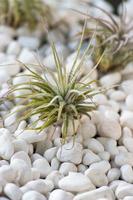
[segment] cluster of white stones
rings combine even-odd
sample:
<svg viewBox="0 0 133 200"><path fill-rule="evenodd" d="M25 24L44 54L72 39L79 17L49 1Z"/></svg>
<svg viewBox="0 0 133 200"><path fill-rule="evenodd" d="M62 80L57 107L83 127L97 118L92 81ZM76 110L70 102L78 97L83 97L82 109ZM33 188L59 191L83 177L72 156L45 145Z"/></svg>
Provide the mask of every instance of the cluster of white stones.
<svg viewBox="0 0 133 200"><path fill-rule="evenodd" d="M38 134L36 131L26 129L27 121L22 121L18 124L17 119L21 113L14 112L19 106L14 107L13 103L7 101L0 105L0 114L4 119L4 123L0 122L0 200L116 200L133 200L133 62L123 70L105 75L100 78L100 84L105 87L118 86L108 90L106 94L100 94L94 97L94 101L99 105L97 111L91 113L91 119L83 117L74 142L71 138L66 144L62 145L60 135L60 127L57 128L52 138L51 137L53 132L51 127L48 134L44 131ZM48 44L41 46L42 34L38 30L31 33L23 27L16 30L6 26L0 26L0 97L3 97L8 91L8 82L13 76L12 83L17 84L22 83L26 80L24 76L18 77L13 77L17 74L26 74L22 64L16 61L16 59L25 63L32 64L33 69L40 70L36 65L38 62L35 55L35 50L39 48L40 59L42 63L54 69L55 65L50 48ZM75 48L78 42L70 42L67 47L65 44L65 38L62 32L63 31L53 30L48 34L55 39L58 52L65 57L68 70L70 70L70 64L74 58L75 52L71 53ZM94 65L91 59L83 64L83 73L89 72ZM108 4L101 0L98 3L105 6L107 10L111 10ZM94 70L91 78L97 79L98 71ZM77 23L75 30L79 30L80 26ZM75 32L71 29L70 36ZM13 114L8 114L9 109ZM14 93L16 96L20 93Z"/></svg>

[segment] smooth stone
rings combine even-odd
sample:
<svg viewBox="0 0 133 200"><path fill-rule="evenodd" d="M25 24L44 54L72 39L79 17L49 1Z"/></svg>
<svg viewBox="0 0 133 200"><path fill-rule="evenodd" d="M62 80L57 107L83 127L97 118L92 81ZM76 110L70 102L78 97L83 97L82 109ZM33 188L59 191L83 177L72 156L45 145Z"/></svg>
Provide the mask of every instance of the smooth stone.
<svg viewBox="0 0 133 200"><path fill-rule="evenodd" d="M97 140L93 138L89 138L91 139L86 139L84 142L84 146L91 150L93 152L97 154L104 151L104 148L102 144Z"/></svg>
<svg viewBox="0 0 133 200"><path fill-rule="evenodd" d="M42 159L45 158L41 155L37 153L35 153L31 155L31 161L33 162L38 159Z"/></svg>
<svg viewBox="0 0 133 200"><path fill-rule="evenodd" d="M36 149L36 153L39 153L40 155L44 155L44 152L48 149L52 148L53 147L52 140L51 142L48 138L48 134L46 132L45 134L45 129L44 132L42 134L46 135L45 136L44 139L38 142L37 141Z"/></svg>
<svg viewBox="0 0 133 200"><path fill-rule="evenodd" d="M97 94L99 95L94 96L93 101L98 105L102 105L107 104L108 100L107 102L107 98L106 95L102 94Z"/></svg>
<svg viewBox="0 0 133 200"><path fill-rule="evenodd" d="M16 178L16 174L17 176L16 172L11 166L7 165L2 165L4 166L0 167L0 178L8 182L14 182Z"/></svg>
<svg viewBox="0 0 133 200"><path fill-rule="evenodd" d="M85 165L89 165L96 162L100 161L100 157L96 154L92 152L93 151L86 149L88 150L84 153L83 158L83 164Z"/></svg>
<svg viewBox="0 0 133 200"><path fill-rule="evenodd" d="M118 122L118 121L112 119L108 119L104 117L102 117L101 120L97 126L99 135L103 137L107 137L111 138L115 140L118 140L121 136L121 128L119 123Z"/></svg>
<svg viewBox="0 0 133 200"><path fill-rule="evenodd" d="M96 200L100 198L107 198L109 200L115 200L115 198L113 192L110 188L106 186L103 186L99 188L88 192L83 193L76 195L74 199L72 200L90 200L88 199L92 200Z"/></svg>
<svg viewBox="0 0 133 200"><path fill-rule="evenodd" d="M75 164L80 164L82 160L82 150L83 148L81 144L76 142L73 145L73 142L69 142L69 143L63 145L58 149L57 153L57 157L59 161L64 162L69 162L69 161Z"/></svg>
<svg viewBox="0 0 133 200"><path fill-rule="evenodd" d="M25 151L27 153L28 153L29 147L28 148L28 144L25 140L21 139L15 139L14 141L13 139L14 151L14 152Z"/></svg>
<svg viewBox="0 0 133 200"><path fill-rule="evenodd" d="M19 123L17 119L19 118L17 117L20 117L22 113L21 110L22 108L23 110L23 105L18 105L14 107L13 107L10 112L10 113L6 115L4 122L4 126L8 128L9 130L10 128L10 131L14 133L18 126L18 122ZM19 133L20 135L20 132Z"/></svg>
<svg viewBox="0 0 133 200"><path fill-rule="evenodd" d="M10 75L5 71L7 70L1 69L0 70L0 84L4 84L4 83L8 82L9 78L10 80Z"/></svg>
<svg viewBox="0 0 133 200"><path fill-rule="evenodd" d="M97 139L103 144L105 151L109 152L111 156L112 157L113 157L119 153L117 146L116 147L117 144L115 140L110 138L102 137L98 137Z"/></svg>
<svg viewBox="0 0 133 200"><path fill-rule="evenodd" d="M69 175L63 178L59 181L59 187L64 190L70 192L82 192L91 190L95 189L95 187L92 183L89 178L84 175L80 173L73 172L69 172Z"/></svg>
<svg viewBox="0 0 133 200"><path fill-rule="evenodd" d="M133 183L133 170L131 166L127 164L125 165L124 165L120 168L121 172L121 176L123 180L129 183Z"/></svg>
<svg viewBox="0 0 133 200"><path fill-rule="evenodd" d="M25 189L21 188L22 192L24 189L26 193L27 192L33 190L38 192L42 194L46 194L50 192L54 189L54 185L53 185L52 181L48 180L40 179L32 181L28 182L25 186L24 184L24 188Z"/></svg>
<svg viewBox="0 0 133 200"><path fill-rule="evenodd" d="M0 33L0 42L1 40L0 46L0 50L2 51L6 50L5 49L11 41L11 38L8 34L4 33Z"/></svg>
<svg viewBox="0 0 133 200"><path fill-rule="evenodd" d="M57 152L58 148L57 147L53 147L49 149L48 149L44 152L44 156L47 160L49 162L54 158Z"/></svg>
<svg viewBox="0 0 133 200"><path fill-rule="evenodd" d="M31 169L24 160L20 159L13 159L10 165L11 165L12 169L14 169L16 171L17 175L15 180L18 184L23 185L32 180L32 174Z"/></svg>
<svg viewBox="0 0 133 200"><path fill-rule="evenodd" d="M120 184L125 184L126 182L122 180L116 180L112 181L109 185L110 189L115 193L115 192L117 188Z"/></svg>
<svg viewBox="0 0 133 200"><path fill-rule="evenodd" d="M123 183L119 184L117 188L116 189L115 194L118 199L122 199L126 197L127 196L133 196L133 184L131 184L124 182L126 183Z"/></svg>
<svg viewBox="0 0 133 200"><path fill-rule="evenodd" d="M23 194L19 187L16 185L12 183L7 183L4 188L4 192L6 195L8 197L12 200L21 200Z"/></svg>
<svg viewBox="0 0 133 200"><path fill-rule="evenodd" d="M22 200L47 200L45 196L36 191L29 191L27 192L23 195Z"/></svg>
<svg viewBox="0 0 133 200"><path fill-rule="evenodd" d="M22 63L29 64L38 64L34 54L35 53L30 50L26 48L23 48L20 54L19 55L18 60L22 62Z"/></svg>
<svg viewBox="0 0 133 200"><path fill-rule="evenodd" d="M83 173L87 170L88 167L86 165L80 164L77 166L77 171Z"/></svg>
<svg viewBox="0 0 133 200"><path fill-rule="evenodd" d="M33 167L35 168L40 172L41 178L45 178L49 173L50 175L50 173L52 170L48 162L45 158L41 158L43 159L38 159L33 162Z"/></svg>
<svg viewBox="0 0 133 200"><path fill-rule="evenodd" d="M119 115L116 111L110 110L106 110L104 114L106 115L104 116L111 120L115 120L119 122Z"/></svg>
<svg viewBox="0 0 133 200"><path fill-rule="evenodd" d="M96 187L100 187L108 185L108 180L106 175L104 175L106 174L102 172L97 169L93 168L90 168L86 170L85 173L85 174L91 181Z"/></svg>
<svg viewBox="0 0 133 200"><path fill-rule="evenodd" d="M16 41L12 41L8 46L7 50L7 54L16 55L16 56L20 53L21 49L21 48L18 42Z"/></svg>
<svg viewBox="0 0 133 200"><path fill-rule="evenodd" d="M40 41L37 37L33 37L29 36L31 37L25 36L21 36L18 38L18 42L23 48L27 48L33 50L37 50L38 49L40 44Z"/></svg>
<svg viewBox="0 0 133 200"><path fill-rule="evenodd" d="M125 102L128 109L132 111L133 111L133 94L129 94L126 98L126 102Z"/></svg>
<svg viewBox="0 0 133 200"><path fill-rule="evenodd" d="M16 137L19 139L22 139L26 141L26 142L31 144L32 143L38 142L46 139L47 135L44 133L38 133L34 130L25 130L21 132L20 130L21 134L19 133L20 132L16 133Z"/></svg>
<svg viewBox="0 0 133 200"><path fill-rule="evenodd" d="M106 173L110 170L111 166L109 162L104 160L102 161L101 161L94 163L90 165L90 169L95 169L102 173Z"/></svg>
<svg viewBox="0 0 133 200"><path fill-rule="evenodd" d="M128 95L133 94L133 80L126 80L122 82L121 87L125 93L126 94Z"/></svg>
<svg viewBox="0 0 133 200"><path fill-rule="evenodd" d="M0 131L0 157L1 157L6 160L9 160L13 154L14 152L14 146L12 142L12 136L8 130L9 129L1 128Z"/></svg>
<svg viewBox="0 0 133 200"><path fill-rule="evenodd" d="M133 200L133 196L128 196L123 199L124 200Z"/></svg>
<svg viewBox="0 0 133 200"><path fill-rule="evenodd" d="M51 166L52 170L58 170L60 166L60 162L55 156L51 161Z"/></svg>
<svg viewBox="0 0 133 200"><path fill-rule="evenodd" d="M46 180L51 180L53 182L54 186L54 188L59 188L59 185L58 184L60 180L64 177L63 174L62 175L59 171L55 170L56 171L52 171L47 177Z"/></svg>
<svg viewBox="0 0 133 200"><path fill-rule="evenodd" d="M123 139L123 143L126 148L129 152L133 153L133 138L131 137L124 137Z"/></svg>
<svg viewBox="0 0 133 200"><path fill-rule="evenodd" d="M57 189L55 190L50 193L49 200L56 200L54 199L61 200L73 200L74 196L72 193L68 192L65 191L60 189Z"/></svg>
<svg viewBox="0 0 133 200"><path fill-rule="evenodd" d="M121 115L120 120L122 126L126 126L131 129L133 130L133 122L132 124L133 120L133 111L129 111L125 110L126 111L123 111Z"/></svg>
<svg viewBox="0 0 133 200"><path fill-rule="evenodd" d="M4 34L8 34L10 37L14 37L16 34L16 30L13 28L7 25L2 25L1 23L0 29L0 33Z"/></svg>
<svg viewBox="0 0 133 200"><path fill-rule="evenodd" d="M133 166L133 153L127 152L120 152L119 154L115 156L115 162L117 166L121 166L127 164Z"/></svg>
<svg viewBox="0 0 133 200"><path fill-rule="evenodd" d="M4 165L9 165L9 162L5 160L0 160L0 167Z"/></svg>
<svg viewBox="0 0 133 200"><path fill-rule="evenodd" d="M73 163L67 162L65 162L61 164L59 170L59 172L65 176L67 176L69 172L77 172L77 168Z"/></svg>
<svg viewBox="0 0 133 200"><path fill-rule="evenodd" d="M119 169L117 168L111 168L108 172L107 177L109 182L111 182L115 180L119 180L121 173Z"/></svg>
<svg viewBox="0 0 133 200"><path fill-rule="evenodd" d="M101 85L104 86L108 87L118 84L121 80L121 74L118 72L114 72L116 73L111 73L103 76L100 80Z"/></svg>
<svg viewBox="0 0 133 200"><path fill-rule="evenodd" d="M40 173L37 169L33 168L31 168L32 175L32 179L35 180L40 179Z"/></svg>
<svg viewBox="0 0 133 200"><path fill-rule="evenodd" d="M83 117L80 124L78 131L78 133L82 135L83 139L86 140L87 138L91 138L95 136L97 131L96 132L96 127L95 126L90 120L88 117Z"/></svg>
<svg viewBox="0 0 133 200"><path fill-rule="evenodd" d="M119 90L116 91L116 90L110 94L110 98L115 101L124 101L126 97L125 93L123 91Z"/></svg>
<svg viewBox="0 0 133 200"><path fill-rule="evenodd" d="M132 132L130 128L126 127L124 127L123 130L123 139L127 137L131 137L130 138L132 137Z"/></svg>
<svg viewBox="0 0 133 200"><path fill-rule="evenodd" d="M106 151L102 151L104 152L101 152L97 155L103 160L109 161L110 159L110 153Z"/></svg>
<svg viewBox="0 0 133 200"><path fill-rule="evenodd" d="M18 151L20 152L16 152L15 155L14 153L10 160L11 163L14 159L19 159L24 160L29 167L31 167L31 161L27 153L23 151Z"/></svg>

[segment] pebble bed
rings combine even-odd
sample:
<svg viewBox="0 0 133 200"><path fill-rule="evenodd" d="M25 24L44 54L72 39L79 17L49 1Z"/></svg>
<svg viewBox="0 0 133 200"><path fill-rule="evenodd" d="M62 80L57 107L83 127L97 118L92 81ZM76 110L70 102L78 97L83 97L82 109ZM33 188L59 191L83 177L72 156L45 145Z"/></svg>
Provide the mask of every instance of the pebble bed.
<svg viewBox="0 0 133 200"><path fill-rule="evenodd" d="M111 87L116 84L118 86L110 89L104 94L99 94L94 98L95 102L99 105L97 110L91 113L91 119L83 116L74 142L70 139L66 144L62 145L60 135L60 129L58 126L52 138L53 129L51 128L48 134L44 131L38 134L36 131L26 129L27 121L22 121L18 124L17 119L20 113L15 113L10 116L9 111L14 112L19 106L15 106L15 103L6 101L0 107L0 114L5 122L0 121L0 200L116 200L133 200L133 63L131 63L122 70L104 75L99 78L100 84L104 87ZM24 74L25 71L22 65L15 60L18 60L24 63L29 63L38 70L36 64L38 63L34 52L38 49L37 54L42 63L50 67L54 70L55 67L49 43L43 44L42 40L43 36L40 30L30 32L24 27L14 30L13 28L2 25L0 27L0 97L2 97L7 93L11 79L13 85L25 82L25 77L15 77L16 74ZM66 41L64 33L69 31L69 38L81 27L74 17L72 25L68 27L62 24L59 28L50 31L48 35L54 40L58 51L65 59L65 64L69 67L74 57L77 41ZM90 59L84 63L83 69L86 74L93 66L93 61ZM94 70L91 79L98 79L98 71ZM103 1L100 2L111 11L111 7ZM72 28L75 22L75 29ZM49 41L49 36L46 40ZM18 93L13 94L18 96Z"/></svg>

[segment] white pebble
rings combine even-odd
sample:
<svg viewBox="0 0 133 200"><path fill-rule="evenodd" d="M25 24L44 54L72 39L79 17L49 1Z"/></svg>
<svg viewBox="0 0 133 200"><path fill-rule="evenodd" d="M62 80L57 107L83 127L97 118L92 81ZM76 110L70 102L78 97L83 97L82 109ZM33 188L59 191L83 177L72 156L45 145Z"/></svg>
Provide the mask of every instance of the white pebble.
<svg viewBox="0 0 133 200"><path fill-rule="evenodd" d="M14 146L12 142L12 136L8 130L4 128L1 128L0 131L0 157L1 157L6 160L9 160L13 154L14 152Z"/></svg>
<svg viewBox="0 0 133 200"><path fill-rule="evenodd" d="M109 182L111 182L115 180L119 180L120 176L120 174L121 174L119 169L117 168L113 168L109 170L107 176Z"/></svg>
<svg viewBox="0 0 133 200"><path fill-rule="evenodd" d="M129 94L133 94L133 80L126 80L122 82L121 87L126 94L128 95Z"/></svg>
<svg viewBox="0 0 133 200"><path fill-rule="evenodd" d="M41 158L43 159L38 159L33 162L33 167L37 169L40 173L41 177L42 178L46 177L52 170L48 162L45 158Z"/></svg>
<svg viewBox="0 0 133 200"><path fill-rule="evenodd" d="M59 161L64 162L69 162L69 161L75 164L80 164L82 160L82 150L83 148L81 144L76 142L73 145L73 142L72 142L65 144L61 146L57 152L57 157Z"/></svg>
<svg viewBox="0 0 133 200"><path fill-rule="evenodd" d="M73 200L97 200L101 198L105 198L105 197L109 200L114 200L115 198L113 192L109 187L105 186L99 188L98 189L83 193L77 195Z"/></svg>
<svg viewBox="0 0 133 200"><path fill-rule="evenodd" d="M15 181L21 185L23 185L27 183L27 182L32 180L32 174L31 169L24 160L20 159L13 159L11 163L12 170L13 168L17 173L17 175Z"/></svg>
<svg viewBox="0 0 133 200"><path fill-rule="evenodd" d="M18 42L16 41L12 41L8 46L7 50L7 54L16 55L16 56L20 53L21 49L21 48Z"/></svg>
<svg viewBox="0 0 133 200"><path fill-rule="evenodd" d="M41 141L46 139L46 137L47 137L45 133L37 133L37 131L31 130L25 130L19 133L16 133L16 137L19 139L23 139L24 140L28 143L33 143Z"/></svg>
<svg viewBox="0 0 133 200"><path fill-rule="evenodd" d="M118 122L118 121L111 119L107 119L109 118L102 117L101 120L97 126L99 135L103 137L107 137L117 140L121 137L121 128L119 123Z"/></svg>
<svg viewBox="0 0 133 200"><path fill-rule="evenodd" d="M2 165L4 166L0 167L0 177L6 181L9 182L14 182L16 178L16 172L12 167L7 165Z"/></svg>
<svg viewBox="0 0 133 200"><path fill-rule="evenodd" d="M47 200L46 197L38 192L34 191L31 191L27 192L23 195L22 200Z"/></svg>
<svg viewBox="0 0 133 200"><path fill-rule="evenodd" d="M86 176L89 177L89 178L96 187L100 187L108 185L108 180L106 175L104 175L106 174L102 172L97 169L93 168L90 168L86 170L85 173Z"/></svg>
<svg viewBox="0 0 133 200"><path fill-rule="evenodd" d="M28 153L28 149L29 149L28 145L26 141L22 139L15 139L14 141L13 139L14 151L14 152L25 151L27 153Z"/></svg>
<svg viewBox="0 0 133 200"><path fill-rule="evenodd" d="M33 37L29 36L31 37L27 36L21 36L18 38L18 42L22 47L27 48L33 50L37 50L40 44L40 40L36 37Z"/></svg>
<svg viewBox="0 0 133 200"><path fill-rule="evenodd" d="M116 73L112 73L102 76L101 80L100 78L100 84L101 82L102 86L109 87L119 83L121 80L121 74L118 72L114 72Z"/></svg>
<svg viewBox="0 0 133 200"><path fill-rule="evenodd" d="M96 154L91 151L92 150L87 150L83 156L83 164L85 165L89 165L96 162L100 161L100 157Z"/></svg>
<svg viewBox="0 0 133 200"><path fill-rule="evenodd" d="M44 154L44 156L47 160L49 162L54 158L57 152L58 148L57 147L53 147L51 148L46 150Z"/></svg>
<svg viewBox="0 0 133 200"><path fill-rule="evenodd" d="M53 182L54 186L54 188L58 188L60 186L58 184L60 180L64 177L63 174L62 174L58 171L53 171L47 176L46 180L51 180Z"/></svg>
<svg viewBox="0 0 133 200"><path fill-rule="evenodd" d="M46 194L52 191L54 187L54 186L51 180L38 179L38 180L31 181L27 183L24 187L26 187L25 190L26 191L27 189L27 192L31 190L34 190L42 194Z"/></svg>
<svg viewBox="0 0 133 200"><path fill-rule="evenodd" d="M77 168L73 163L65 162L61 164L59 170L59 172L65 176L68 175L69 172L77 172Z"/></svg>
<svg viewBox="0 0 133 200"><path fill-rule="evenodd" d="M6 195L8 197L12 200L21 200L22 196L23 195L21 189L20 191L19 187L12 183L7 183L9 184L6 184L4 188L4 192Z"/></svg>
<svg viewBox="0 0 133 200"><path fill-rule="evenodd" d="M133 196L133 185L125 182L126 183L123 183L119 184L117 188L116 189L115 194L118 199L122 199L127 196Z"/></svg>
<svg viewBox="0 0 133 200"><path fill-rule="evenodd" d="M24 160L29 167L31 167L31 161L27 153L23 151L18 151L20 152L16 152L11 158L10 162L11 162L15 159L19 159Z"/></svg>
<svg viewBox="0 0 133 200"><path fill-rule="evenodd" d="M52 170L58 170L60 166L60 162L55 156L51 161L51 166Z"/></svg>
<svg viewBox="0 0 133 200"><path fill-rule="evenodd" d="M125 102L128 109L133 111L133 94L129 94L126 99L126 102Z"/></svg>
<svg viewBox="0 0 133 200"><path fill-rule="evenodd" d="M133 138L131 137L124 137L123 139L123 143L126 148L129 152L133 153Z"/></svg>
<svg viewBox="0 0 133 200"><path fill-rule="evenodd" d="M78 130L78 133L82 135L84 140L88 139L86 138L91 138L95 136L96 134L96 128L94 124L92 123L88 117L83 117L81 121L81 123Z"/></svg>
<svg viewBox="0 0 133 200"><path fill-rule="evenodd" d="M111 156L112 157L113 157L119 153L117 146L116 147L117 144L115 140L110 138L103 137L99 137L98 140L103 144L105 151L109 152Z"/></svg>
<svg viewBox="0 0 133 200"><path fill-rule="evenodd" d="M121 166L127 164L131 165L132 167L133 165L133 153L127 152L120 152L119 154L115 156L115 162L117 166Z"/></svg>
<svg viewBox="0 0 133 200"><path fill-rule="evenodd" d="M120 116L120 121L122 125L122 126L126 126L131 129L133 129L133 122L132 124L133 120L133 112L131 111L129 111L125 110L124 112L123 110L121 117Z"/></svg>
<svg viewBox="0 0 133 200"><path fill-rule="evenodd" d="M65 191L60 189L55 189L57 190L52 191L50 194L49 200L56 200L54 199L59 200L73 200L74 196L72 193L68 192Z"/></svg>
<svg viewBox="0 0 133 200"><path fill-rule="evenodd" d="M127 164L125 165L124 165L120 168L121 172L121 176L123 180L129 183L133 183L133 170L131 166Z"/></svg>
<svg viewBox="0 0 133 200"><path fill-rule="evenodd" d="M59 181L59 187L64 190L70 192L82 192L91 190L95 189L95 187L91 182L89 178L84 175L80 173L73 172L69 172L69 175L63 178Z"/></svg>
<svg viewBox="0 0 133 200"><path fill-rule="evenodd" d="M119 90L115 91L117 90L113 91L110 95L110 98L115 101L124 101L126 96L124 92Z"/></svg>
<svg viewBox="0 0 133 200"><path fill-rule="evenodd" d="M85 147L86 147L92 151L97 154L104 151L104 148L102 144L97 140L93 138L89 138L91 139L86 139L84 142Z"/></svg>

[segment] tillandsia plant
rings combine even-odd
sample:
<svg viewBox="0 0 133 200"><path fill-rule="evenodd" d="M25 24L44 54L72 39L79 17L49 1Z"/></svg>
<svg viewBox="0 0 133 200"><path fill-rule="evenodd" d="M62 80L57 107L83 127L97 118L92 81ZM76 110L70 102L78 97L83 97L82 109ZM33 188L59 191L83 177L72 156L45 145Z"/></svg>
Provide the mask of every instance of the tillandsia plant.
<svg viewBox="0 0 133 200"><path fill-rule="evenodd" d="M23 24L28 24L28 25L31 29L35 28L36 24L39 22L40 18L41 17L47 21L49 23L50 20L51 22L51 15L50 8L42 1L44 0L1 0L0 3L0 22L10 25L16 28L17 27Z"/></svg>
<svg viewBox="0 0 133 200"><path fill-rule="evenodd" d="M85 38L90 37L91 37L93 31L96 30L96 42L95 40L96 45L96 49L93 58L94 62L96 63L99 59L105 50L105 52L103 58L100 63L98 67L99 67L100 71L105 72L112 70L116 70L125 67L129 62L133 61L133 25L132 21L128 21L127 19L126 12L126 7L124 11L124 7L123 5L123 10L121 15L118 17L115 16L101 8L91 3L90 6L96 8L101 11L106 16L104 17L94 17L84 13L80 13L88 17L89 20L94 24L95 24L95 28L87 27L85 33Z"/></svg>
<svg viewBox="0 0 133 200"><path fill-rule="evenodd" d="M51 71L48 67L42 66L43 70L44 70L43 75L37 73L26 66L25 67L28 71L27 77L28 77L30 81L15 85L11 90L9 96L13 96L14 91L28 91L23 94L13 97L13 99L16 98L22 99L19 104L24 105L22 109L24 112L24 117L20 118L20 120L25 119L29 119L33 116L38 116L38 118L35 122L31 123L30 127L34 127L35 130L42 131L47 128L53 125L56 127L59 126L61 127L61 135L62 139L66 139L68 135L68 129L71 123L72 131L72 135L76 135L75 122L80 122L81 115L85 115L89 116L89 112L95 110L97 106L93 101L93 96L100 92L102 88L94 87L95 80L90 81L90 76L93 71L97 66L98 64L94 66L90 73L84 76L81 76L81 71L82 65L87 56L90 49L90 42L82 55L79 53L82 45L83 35L82 33L82 37L78 47L76 56L71 68L68 73L66 68L61 61L59 57L54 44L52 44L52 50L54 58L56 68L56 72ZM50 81L45 74L47 73L51 77ZM37 124L40 120L42 123L39 127ZM77 62L80 55L80 62Z"/></svg>

